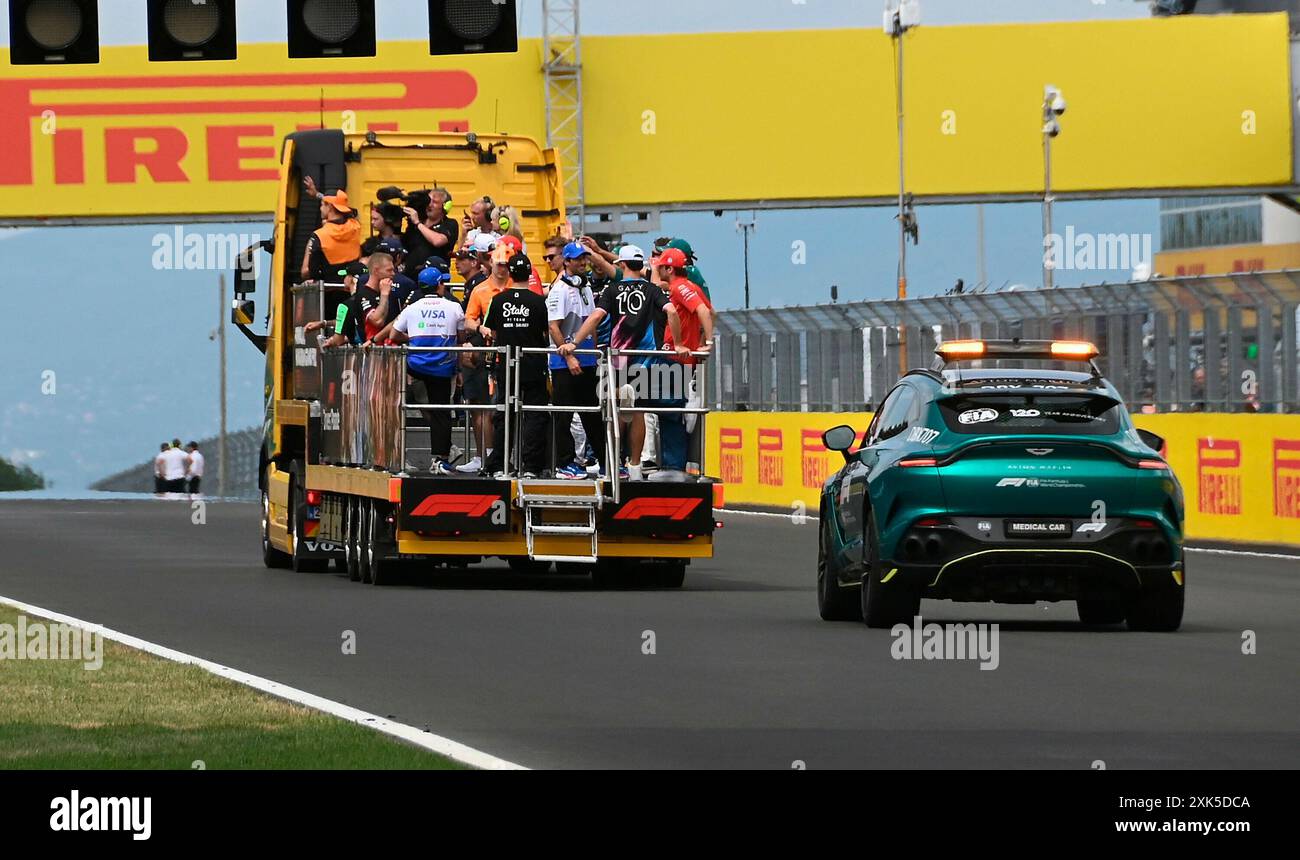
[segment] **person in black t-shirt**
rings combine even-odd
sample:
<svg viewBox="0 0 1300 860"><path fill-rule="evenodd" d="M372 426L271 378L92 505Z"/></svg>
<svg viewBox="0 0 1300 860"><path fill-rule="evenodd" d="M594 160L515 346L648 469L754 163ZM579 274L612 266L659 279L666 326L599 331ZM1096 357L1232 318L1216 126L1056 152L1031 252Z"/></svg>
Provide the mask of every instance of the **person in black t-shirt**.
<svg viewBox="0 0 1300 860"><path fill-rule="evenodd" d="M532 271L531 261L524 254L514 254L508 264L512 284L493 298L479 330L490 345L541 348L549 347L549 326L546 302L541 296L531 291L528 284ZM541 412L524 412L521 422L522 478L536 477L543 469L547 444L547 416ZM523 405L548 405L549 399L546 375L547 355L538 353L525 355L518 365L520 398ZM504 414L496 411L493 415L494 448L485 466L489 473L502 471L504 449ZM497 361L494 370L496 385L495 404L503 403L505 392L504 361Z"/></svg>
<svg viewBox="0 0 1300 860"><path fill-rule="evenodd" d="M406 274L413 279L418 275L419 264L430 256L437 255L447 259L457 246L460 227L449 215L451 207L451 194L444 189L436 188L428 192L412 192L407 199L412 204L404 208L409 224L402 238L408 252Z"/></svg>

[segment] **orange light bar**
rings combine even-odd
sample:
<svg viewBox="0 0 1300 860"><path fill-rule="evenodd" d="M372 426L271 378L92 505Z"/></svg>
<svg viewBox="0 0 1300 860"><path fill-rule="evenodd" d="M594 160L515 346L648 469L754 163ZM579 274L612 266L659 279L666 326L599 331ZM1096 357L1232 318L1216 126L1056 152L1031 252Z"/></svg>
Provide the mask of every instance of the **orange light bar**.
<svg viewBox="0 0 1300 860"><path fill-rule="evenodd" d="M1053 356L1082 359L1090 359L1099 355L1099 351L1095 345L1089 342L1075 341L1054 341L1051 345L1051 352Z"/></svg>
<svg viewBox="0 0 1300 860"><path fill-rule="evenodd" d="M937 353L947 358L968 357L975 357L984 356L986 349L984 341L980 340L955 340L942 343L936 349Z"/></svg>

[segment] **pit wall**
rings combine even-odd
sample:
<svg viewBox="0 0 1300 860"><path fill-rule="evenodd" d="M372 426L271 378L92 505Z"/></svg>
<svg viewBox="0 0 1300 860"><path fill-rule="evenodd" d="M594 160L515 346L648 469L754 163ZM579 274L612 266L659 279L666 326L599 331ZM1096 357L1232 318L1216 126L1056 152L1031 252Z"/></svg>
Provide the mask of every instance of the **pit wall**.
<svg viewBox="0 0 1300 860"><path fill-rule="evenodd" d="M1188 539L1274 544L1300 547L1300 415L1248 415L1205 413L1133 415L1136 424L1167 439L1165 453L1183 487L1186 500L1186 532ZM724 480L722 506L761 506L817 515L819 491L826 478L843 464L842 455L825 450L820 438L823 431L838 424L851 424L861 435L871 419L871 413L794 413L712 412L707 423L708 471Z"/></svg>

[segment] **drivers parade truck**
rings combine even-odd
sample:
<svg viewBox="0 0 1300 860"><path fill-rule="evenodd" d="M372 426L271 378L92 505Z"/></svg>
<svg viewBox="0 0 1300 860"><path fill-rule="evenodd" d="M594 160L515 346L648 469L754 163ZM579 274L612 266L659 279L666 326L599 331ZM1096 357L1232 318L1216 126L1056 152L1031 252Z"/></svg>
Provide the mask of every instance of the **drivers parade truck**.
<svg viewBox="0 0 1300 860"><path fill-rule="evenodd" d="M495 556L517 571L586 573L599 584L631 583L678 587L690 560L712 556L714 482L704 470L679 482L620 479L618 468L604 469L605 476L579 481L519 477L516 455L525 411L561 409L521 404L515 370L522 358L520 347L459 347L505 363L504 394L495 405L425 404L408 401L406 363L410 347L323 347L308 324L330 321L348 294L341 277L298 283L308 239L320 225L319 202L303 189L306 177L328 194L343 189L358 208L364 235L380 189L447 189L457 203L487 197L518 212L525 241L536 259L545 238L562 233L566 225L560 169L555 152L520 136L392 132L353 134L324 129L292 133L283 141L273 239L245 250L236 273L233 322L266 356L264 434L259 466L262 555L267 566L322 571L332 563L353 579L380 585L441 566L463 568ZM495 411L505 424L506 470L497 474L436 475L410 468L426 409L447 409L468 429L474 409ZM607 451L621 451L624 422L636 411L679 412L703 435L706 409L696 397L693 405L639 410L620 389L610 368L628 357L606 348L599 350L600 397ZM269 295L264 334L252 331L257 274L269 253ZM701 392L708 362L701 361L688 369Z"/></svg>

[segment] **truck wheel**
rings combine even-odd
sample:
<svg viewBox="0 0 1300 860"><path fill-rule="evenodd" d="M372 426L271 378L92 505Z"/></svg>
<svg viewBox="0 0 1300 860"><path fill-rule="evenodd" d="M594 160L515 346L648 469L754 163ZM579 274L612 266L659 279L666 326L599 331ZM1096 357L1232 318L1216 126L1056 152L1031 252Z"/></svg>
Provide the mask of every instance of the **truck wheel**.
<svg viewBox="0 0 1300 860"><path fill-rule="evenodd" d="M354 497L348 497L345 518L345 561L347 573L351 581L359 581L361 577L360 560L361 551L359 538L360 528L360 501Z"/></svg>
<svg viewBox="0 0 1300 860"><path fill-rule="evenodd" d="M819 613L821 618L828 621L862 621L862 596L854 589L841 586L835 572L830 569L829 554L833 539L829 518L824 515L821 522L817 568L817 596Z"/></svg>
<svg viewBox="0 0 1300 860"><path fill-rule="evenodd" d="M290 568L290 559L289 555L275 548L270 541L269 528L271 521L269 495L264 490L261 494L262 510L261 526L262 526L261 540L264 565L268 568Z"/></svg>
<svg viewBox="0 0 1300 860"><path fill-rule="evenodd" d="M890 628L897 624L911 624L919 611L920 593L905 582L895 579L887 583L881 580L890 573L881 567L875 518L873 511L868 517L864 535L866 563L862 578L861 601L863 619L869 628Z"/></svg>
<svg viewBox="0 0 1300 860"><path fill-rule="evenodd" d="M372 583L371 564L371 500L365 499L359 499L356 506L356 529L358 578L361 583L368 584Z"/></svg>
<svg viewBox="0 0 1300 860"><path fill-rule="evenodd" d="M674 562L653 564L648 566L650 575L649 580L651 585L661 588L670 589L680 588L683 586L686 572L686 562Z"/></svg>
<svg viewBox="0 0 1300 860"><path fill-rule="evenodd" d="M1094 599L1081 599L1076 602L1079 619L1082 623L1088 625L1102 625L1117 624L1125 621L1124 607L1119 601Z"/></svg>
<svg viewBox="0 0 1300 860"><path fill-rule="evenodd" d="M303 554L305 549L305 540L302 533L303 517L306 507L306 497L304 471L296 460L290 464L289 508L289 528L292 538L292 568L297 572L322 572L327 569L328 560L305 558Z"/></svg>
<svg viewBox="0 0 1300 860"><path fill-rule="evenodd" d="M386 521L387 511L382 503L372 500L369 505L369 521L368 540L365 544L367 549L371 584L379 586L386 586L396 584L399 578L398 564L397 560L386 558L393 548L387 532Z"/></svg>
<svg viewBox="0 0 1300 860"><path fill-rule="evenodd" d="M528 575L540 576L549 573L551 568L551 562L533 560L527 557L518 556L507 558L507 562L512 572Z"/></svg>
<svg viewBox="0 0 1300 860"><path fill-rule="evenodd" d="M1128 628L1135 631L1160 632L1172 632L1178 630L1181 624L1184 611L1186 580L1186 567L1184 562L1183 569L1183 584L1157 589L1143 589L1133 596L1123 608Z"/></svg>

